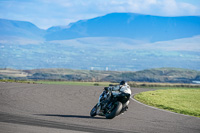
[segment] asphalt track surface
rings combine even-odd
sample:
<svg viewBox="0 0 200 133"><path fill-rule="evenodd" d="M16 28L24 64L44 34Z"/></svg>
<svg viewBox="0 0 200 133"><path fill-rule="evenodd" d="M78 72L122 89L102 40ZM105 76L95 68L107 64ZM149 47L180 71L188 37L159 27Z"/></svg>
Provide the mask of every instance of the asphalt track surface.
<svg viewBox="0 0 200 133"><path fill-rule="evenodd" d="M91 108L97 103L99 95L101 94L103 87L87 86L52 85L34 84L10 83L6 83L0 82L0 133L71 133L89 132L102 133L141 133L200 133L200 119L195 117L182 115L168 112L149 107L139 103L131 99L130 102L128 111L110 120L99 116L92 118L89 115ZM150 89L142 89L132 88L132 93L137 93L143 91L147 91Z"/></svg>

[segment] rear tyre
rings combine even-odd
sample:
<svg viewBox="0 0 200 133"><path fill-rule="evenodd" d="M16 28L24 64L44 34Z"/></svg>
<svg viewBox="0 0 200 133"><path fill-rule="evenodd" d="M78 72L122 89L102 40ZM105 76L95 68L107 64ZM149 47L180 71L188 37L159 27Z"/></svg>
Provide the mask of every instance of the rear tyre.
<svg viewBox="0 0 200 133"><path fill-rule="evenodd" d="M92 117L96 116L96 113L97 103L92 109L90 113L91 118Z"/></svg>
<svg viewBox="0 0 200 133"><path fill-rule="evenodd" d="M120 102L116 102L114 106L115 106L113 110L109 113L106 114L106 118L108 119L112 119L116 116L119 115L122 109L122 103Z"/></svg>

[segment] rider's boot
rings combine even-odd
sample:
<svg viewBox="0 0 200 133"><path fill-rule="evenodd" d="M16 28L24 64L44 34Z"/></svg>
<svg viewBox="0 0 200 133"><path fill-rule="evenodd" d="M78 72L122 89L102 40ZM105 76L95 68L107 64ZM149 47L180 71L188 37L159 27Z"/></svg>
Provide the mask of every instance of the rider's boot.
<svg viewBox="0 0 200 133"><path fill-rule="evenodd" d="M128 110L128 106L127 106L123 108L122 109L121 114L125 114L123 113Z"/></svg>

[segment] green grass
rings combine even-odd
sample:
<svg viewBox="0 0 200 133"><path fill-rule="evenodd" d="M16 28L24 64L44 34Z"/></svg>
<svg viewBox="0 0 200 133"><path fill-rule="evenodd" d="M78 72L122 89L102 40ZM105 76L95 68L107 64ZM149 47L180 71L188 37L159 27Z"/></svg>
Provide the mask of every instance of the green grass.
<svg viewBox="0 0 200 133"><path fill-rule="evenodd" d="M87 86L109 86L109 85L114 83L109 82L84 82L70 81L35 81L35 83L46 84L55 84L68 85L72 85Z"/></svg>
<svg viewBox="0 0 200 133"><path fill-rule="evenodd" d="M148 105L154 106L159 108L168 110L174 112L193 116L200 117L200 89L167 89L163 90L159 90L144 92L137 94L134 98L139 101Z"/></svg>
<svg viewBox="0 0 200 133"><path fill-rule="evenodd" d="M41 80L37 81L27 80L14 80L10 79L12 80L6 79L0 79L0 82L11 82L22 83L37 84L55 84L59 85L57 84L62 85L71 85L86 86L104 86L115 85L118 83L104 82L86 82L70 81L47 81Z"/></svg>
<svg viewBox="0 0 200 133"><path fill-rule="evenodd" d="M21 80L7 79L0 79L0 82L9 82L22 83L34 84L35 82L36 81L26 80Z"/></svg>
<svg viewBox="0 0 200 133"><path fill-rule="evenodd" d="M194 84L178 83L163 83L147 82L129 82L129 85L132 87L141 88L145 88L160 89L171 89L176 88L174 89L183 88L199 88L200 90L200 85L198 84Z"/></svg>
<svg viewBox="0 0 200 133"><path fill-rule="evenodd" d="M196 86L192 87L194 86L188 87L175 87L171 86L173 87L137 87L140 88L146 88L150 89L161 90L162 89L163 90L167 89L165 90L170 89L200 89L200 87L198 86L194 87Z"/></svg>

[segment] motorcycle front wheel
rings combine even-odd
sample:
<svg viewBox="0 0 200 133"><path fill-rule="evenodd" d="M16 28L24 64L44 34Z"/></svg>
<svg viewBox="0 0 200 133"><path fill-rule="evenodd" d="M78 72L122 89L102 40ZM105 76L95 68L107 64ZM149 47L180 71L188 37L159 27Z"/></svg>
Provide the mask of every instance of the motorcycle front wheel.
<svg viewBox="0 0 200 133"><path fill-rule="evenodd" d="M92 109L90 112L90 116L92 117L96 116L97 103Z"/></svg>
<svg viewBox="0 0 200 133"><path fill-rule="evenodd" d="M107 119L112 119L116 116L119 115L122 109L122 103L118 101L118 102L115 103L113 109L109 112L105 114L107 115L105 115Z"/></svg>

